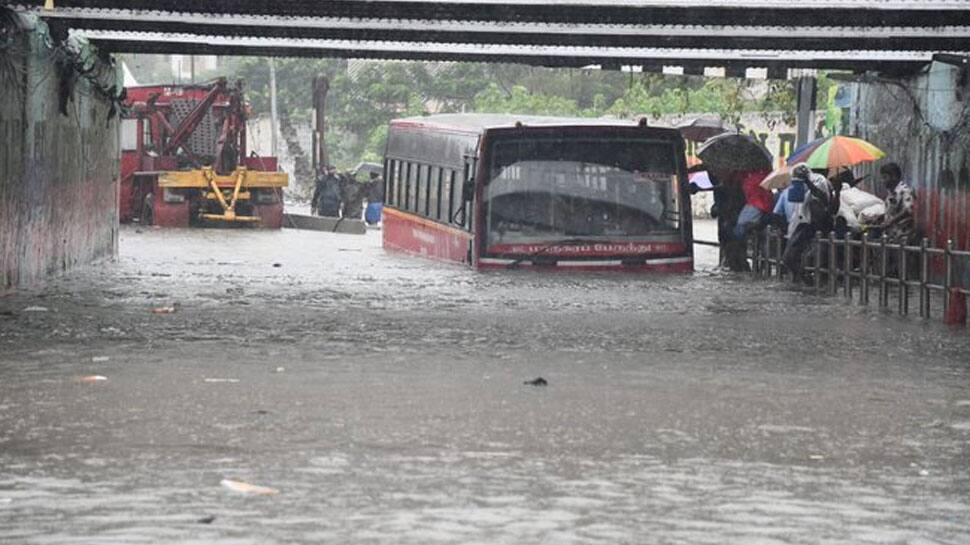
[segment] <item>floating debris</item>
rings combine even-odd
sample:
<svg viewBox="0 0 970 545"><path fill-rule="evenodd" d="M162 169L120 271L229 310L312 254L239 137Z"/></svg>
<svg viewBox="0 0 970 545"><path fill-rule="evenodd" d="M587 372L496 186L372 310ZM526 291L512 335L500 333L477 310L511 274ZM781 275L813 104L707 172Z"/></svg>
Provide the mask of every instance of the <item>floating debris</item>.
<svg viewBox="0 0 970 545"><path fill-rule="evenodd" d="M224 487L236 492L254 495L276 495L280 493L277 489L256 485L244 482L227 479L223 479L220 484Z"/></svg>
<svg viewBox="0 0 970 545"><path fill-rule="evenodd" d="M525 385L529 385L537 387L543 387L548 385L548 381L541 377L534 378L536 379L523 382Z"/></svg>

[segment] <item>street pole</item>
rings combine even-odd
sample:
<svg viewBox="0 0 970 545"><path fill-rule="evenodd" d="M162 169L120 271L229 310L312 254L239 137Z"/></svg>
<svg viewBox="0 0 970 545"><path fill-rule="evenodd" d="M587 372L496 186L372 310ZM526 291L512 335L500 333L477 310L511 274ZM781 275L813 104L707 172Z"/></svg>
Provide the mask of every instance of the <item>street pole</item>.
<svg viewBox="0 0 970 545"><path fill-rule="evenodd" d="M278 157L278 110L275 60L271 56L269 60L270 76L270 103L271 125L271 156Z"/></svg>
<svg viewBox="0 0 970 545"><path fill-rule="evenodd" d="M812 114L815 108L816 100L816 77L802 76L795 80L797 103L797 129L796 148L805 144L811 140L814 136L814 130Z"/></svg>
<svg viewBox="0 0 970 545"><path fill-rule="evenodd" d="M315 111L314 141L315 145L313 154L315 166L322 166L327 164L327 157L325 135L325 110L326 98L329 88L329 82L326 76L320 75L315 78L313 84L313 104Z"/></svg>

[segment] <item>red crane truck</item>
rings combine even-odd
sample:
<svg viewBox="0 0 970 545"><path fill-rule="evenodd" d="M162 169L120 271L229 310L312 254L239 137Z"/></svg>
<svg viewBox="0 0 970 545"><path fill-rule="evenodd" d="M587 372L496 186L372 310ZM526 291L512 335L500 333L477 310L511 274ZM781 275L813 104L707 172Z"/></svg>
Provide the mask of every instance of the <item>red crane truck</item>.
<svg viewBox="0 0 970 545"><path fill-rule="evenodd" d="M247 108L240 83L230 87L224 78L205 85L136 86L127 88L126 111L122 124L122 151L120 201L120 220L164 227L187 227L191 225L246 224L268 228L281 228L283 214L282 190L288 185L288 174L278 171L278 158L247 155L246 134L246 118Z"/></svg>

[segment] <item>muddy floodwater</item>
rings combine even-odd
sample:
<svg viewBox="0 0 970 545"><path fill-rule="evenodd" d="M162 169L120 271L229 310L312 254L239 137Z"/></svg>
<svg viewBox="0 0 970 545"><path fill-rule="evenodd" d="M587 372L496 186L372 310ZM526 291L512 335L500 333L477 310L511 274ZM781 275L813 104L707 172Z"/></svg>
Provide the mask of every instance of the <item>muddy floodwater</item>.
<svg viewBox="0 0 970 545"><path fill-rule="evenodd" d="M778 283L711 271L711 251L699 248L700 272L690 276L539 274L528 271L477 272L461 267L383 252L377 231L360 236L300 231L122 229L118 262L85 268L37 289L0 299L0 544L317 544L586 544L970 544L970 333L799 292ZM274 489L256 494L235 481ZM541 375L544 388L522 384Z"/></svg>

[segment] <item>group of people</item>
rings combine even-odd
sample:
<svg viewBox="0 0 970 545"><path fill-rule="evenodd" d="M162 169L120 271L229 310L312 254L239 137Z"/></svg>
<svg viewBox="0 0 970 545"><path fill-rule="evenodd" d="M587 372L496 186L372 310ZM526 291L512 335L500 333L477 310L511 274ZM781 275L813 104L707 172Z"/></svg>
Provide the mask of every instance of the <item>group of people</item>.
<svg viewBox="0 0 970 545"><path fill-rule="evenodd" d="M348 219L361 219L362 213L367 224L377 224L380 220L384 189L384 179L376 172L371 172L367 181L359 182L354 175L348 172L340 172L332 165L324 165L317 173L313 195L311 201L311 213L318 216L340 217ZM366 211L362 210L365 199L368 203Z"/></svg>
<svg viewBox="0 0 970 545"><path fill-rule="evenodd" d="M814 171L804 164L794 165L791 170L791 185L775 194L760 185L769 173L764 171L711 173L715 204L711 214L718 219L718 235L721 248L721 265L734 271L747 270L747 238L771 225L786 233L788 239L781 259L796 281L806 279L802 265L803 255L818 232L834 232L837 238L886 237L891 244L915 244L917 237L914 210L915 197L912 188L903 180L901 168L895 162L882 165L879 174L887 195L884 200L857 187L862 178L855 177L850 169L842 169L827 177L822 172Z"/></svg>

